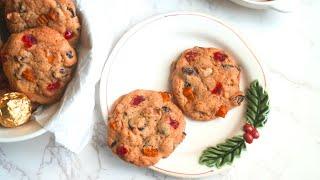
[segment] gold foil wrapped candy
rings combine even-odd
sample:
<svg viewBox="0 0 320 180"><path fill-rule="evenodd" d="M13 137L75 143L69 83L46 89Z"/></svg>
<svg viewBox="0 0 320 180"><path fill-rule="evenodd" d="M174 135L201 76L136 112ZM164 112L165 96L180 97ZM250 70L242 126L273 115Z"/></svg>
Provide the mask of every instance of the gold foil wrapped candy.
<svg viewBox="0 0 320 180"><path fill-rule="evenodd" d="M15 92L10 92L12 93L7 93L0 97L0 124L5 127L11 128L19 126L25 123L30 119L32 111L32 107L31 102L28 98L28 97L23 94Z"/></svg>

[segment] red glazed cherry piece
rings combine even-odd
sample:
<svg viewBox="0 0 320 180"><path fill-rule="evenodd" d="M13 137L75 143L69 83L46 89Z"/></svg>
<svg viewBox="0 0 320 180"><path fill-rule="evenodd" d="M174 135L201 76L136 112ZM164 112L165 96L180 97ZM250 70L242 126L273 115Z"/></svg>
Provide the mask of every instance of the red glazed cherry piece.
<svg viewBox="0 0 320 180"><path fill-rule="evenodd" d="M253 136L250 134L249 133L245 133L243 137L244 137L245 141L249 144L251 144L253 141Z"/></svg>
<svg viewBox="0 0 320 180"><path fill-rule="evenodd" d="M170 126L174 128L175 129L177 129L179 126L179 122L171 118L170 119Z"/></svg>
<svg viewBox="0 0 320 180"><path fill-rule="evenodd" d="M194 61L196 56L198 56L198 53L193 51L190 51L186 53L185 56L185 57L188 62L193 61Z"/></svg>
<svg viewBox="0 0 320 180"><path fill-rule="evenodd" d="M136 106L140 104L141 102L145 101L145 98L142 96L136 96L131 102L131 104Z"/></svg>
<svg viewBox="0 0 320 180"><path fill-rule="evenodd" d="M60 88L60 83L61 82L58 81L48 84L47 89L49 91L53 91Z"/></svg>
<svg viewBox="0 0 320 180"><path fill-rule="evenodd" d="M26 34L28 35L24 35L22 38L22 42L23 41L25 47L28 48L33 47L31 46L37 43L37 39L31 34Z"/></svg>
<svg viewBox="0 0 320 180"><path fill-rule="evenodd" d="M64 34L65 39L69 40L70 39L73 37L73 32L70 30L66 30L66 32Z"/></svg>
<svg viewBox="0 0 320 180"><path fill-rule="evenodd" d="M255 129L251 132L251 136L252 135L254 139L258 139L259 137L259 131L258 133L257 129Z"/></svg>
<svg viewBox="0 0 320 180"><path fill-rule="evenodd" d="M119 146L118 148L117 146L116 153L121 157L122 157L129 151L123 146Z"/></svg>
<svg viewBox="0 0 320 180"><path fill-rule="evenodd" d="M222 62L228 57L227 55L221 52L215 52L214 55L214 60Z"/></svg>
<svg viewBox="0 0 320 180"><path fill-rule="evenodd" d="M246 133L250 133L251 134L254 130L255 129L251 124L247 123L246 123L243 128L243 129Z"/></svg>
<svg viewBox="0 0 320 180"><path fill-rule="evenodd" d="M217 95L221 94L223 88L221 83L219 82L218 82L215 87L211 92L213 94L217 94Z"/></svg>

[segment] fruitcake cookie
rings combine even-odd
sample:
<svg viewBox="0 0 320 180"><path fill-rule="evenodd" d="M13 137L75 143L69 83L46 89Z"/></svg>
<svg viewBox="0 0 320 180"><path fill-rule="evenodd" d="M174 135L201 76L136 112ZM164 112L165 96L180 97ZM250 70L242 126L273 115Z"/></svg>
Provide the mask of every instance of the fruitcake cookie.
<svg viewBox="0 0 320 180"><path fill-rule="evenodd" d="M5 2L5 17L7 24L9 30L14 33L21 32L27 29L42 26L48 26L58 31L74 46L79 38L80 32L80 25L79 20L76 14L76 9L73 0L9 0Z"/></svg>
<svg viewBox="0 0 320 180"><path fill-rule="evenodd" d="M171 83L174 97L176 98L180 107L186 115L196 120L211 120L217 117L225 117L226 113L233 107L240 105L244 98L243 93L239 90L240 71L239 67L231 56L222 50L214 48L208 48L194 47L183 52L179 59L173 64L171 76Z"/></svg>
<svg viewBox="0 0 320 180"><path fill-rule="evenodd" d="M109 117L108 124L108 132L107 143L114 153L124 160L133 164L144 167L153 165L158 162L161 158L165 158L171 154L179 143L185 138L185 122L184 117L180 109L176 105L172 103L170 94L165 92L160 92L145 90L136 90L118 99L114 106L114 108Z"/></svg>
<svg viewBox="0 0 320 180"><path fill-rule="evenodd" d="M63 93L66 86L71 79L73 69L77 61L76 52L62 36L56 31L47 27L41 27L39 28L31 29L23 32L11 35L1 51L1 59L3 59L3 69L6 76L12 89L13 90L24 93L34 102L41 104L50 104L59 100Z"/></svg>

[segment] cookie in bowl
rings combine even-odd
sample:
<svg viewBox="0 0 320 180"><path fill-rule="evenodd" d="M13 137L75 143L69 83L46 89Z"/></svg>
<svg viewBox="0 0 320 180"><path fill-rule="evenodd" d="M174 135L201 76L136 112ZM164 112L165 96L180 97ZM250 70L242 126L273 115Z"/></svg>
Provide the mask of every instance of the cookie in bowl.
<svg viewBox="0 0 320 180"><path fill-rule="evenodd" d="M79 20L76 13L76 8L73 0L9 0L5 2L5 19L7 23L8 30L12 33L18 33L28 29L37 27L42 26L47 26L56 30L63 36L74 46L77 42L79 38L80 32L80 25Z"/></svg>
<svg viewBox="0 0 320 180"><path fill-rule="evenodd" d="M196 120L211 120L220 117L225 117L228 111L232 108L240 105L244 98L243 92L241 92L239 87L240 77L240 69L231 55L220 49L214 48L207 48L195 47L190 49L185 50L177 61L173 64L171 76L171 85L174 97L177 101L179 106L186 115Z"/></svg>
<svg viewBox="0 0 320 180"><path fill-rule="evenodd" d="M145 167L153 165L161 159L169 156L174 150L179 143L181 143L185 136L185 119L180 109L176 105L172 103L170 94L165 92L159 92L147 90L136 90L121 97L115 104L108 121L108 132L107 143L114 153L124 160L135 165Z"/></svg>
<svg viewBox="0 0 320 180"><path fill-rule="evenodd" d="M38 28L27 30L16 34L12 34L4 45L1 51L1 59L3 59L3 69L5 74L8 79L11 89L15 91L24 93L33 102L41 104L50 104L58 101L62 95L68 83L71 79L73 70L77 62L77 58L75 50L70 46L67 40L56 31L47 27Z"/></svg>

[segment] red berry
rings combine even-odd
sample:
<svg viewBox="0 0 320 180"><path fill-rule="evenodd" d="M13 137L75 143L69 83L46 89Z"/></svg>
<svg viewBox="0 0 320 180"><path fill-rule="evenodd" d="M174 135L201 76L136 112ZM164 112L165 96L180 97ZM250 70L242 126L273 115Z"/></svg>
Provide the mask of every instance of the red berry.
<svg viewBox="0 0 320 180"><path fill-rule="evenodd" d="M174 128L175 129L177 129L179 126L179 122L171 118L170 119L170 126Z"/></svg>
<svg viewBox="0 0 320 180"><path fill-rule="evenodd" d="M252 135L254 139L258 139L259 137L259 131L258 133L257 129L253 128L255 129L251 132L251 136Z"/></svg>
<svg viewBox="0 0 320 180"><path fill-rule="evenodd" d="M131 104L136 106L140 104L141 102L145 101L145 98L142 96L136 96L131 102Z"/></svg>
<svg viewBox="0 0 320 180"><path fill-rule="evenodd" d="M129 151L123 146L119 146L118 148L117 146L116 153L121 157L122 157Z"/></svg>
<svg viewBox="0 0 320 180"><path fill-rule="evenodd" d="M251 144L253 141L253 136L251 134L247 133L246 132L243 136L245 140L248 144Z"/></svg>
<svg viewBox="0 0 320 180"><path fill-rule="evenodd" d="M28 35L24 35L22 38L22 42L23 41L25 47L28 48L33 47L31 46L37 43L37 39L31 34L26 34Z"/></svg>
<svg viewBox="0 0 320 180"><path fill-rule="evenodd" d="M228 57L227 55L221 52L215 52L214 55L214 60L222 62Z"/></svg>
<svg viewBox="0 0 320 180"><path fill-rule="evenodd" d="M194 51L190 51L186 53L185 56L186 60L189 62L195 60L195 57L198 56L198 53Z"/></svg>
<svg viewBox="0 0 320 180"><path fill-rule="evenodd" d="M211 92L213 94L217 94L217 95L221 94L223 88L221 83L219 82L218 81L215 87Z"/></svg>
<svg viewBox="0 0 320 180"><path fill-rule="evenodd" d="M65 39L69 40L70 39L73 37L73 32L70 30L66 30L66 32L64 34Z"/></svg>
<svg viewBox="0 0 320 180"><path fill-rule="evenodd" d="M243 129L246 133L250 133L251 134L254 130L255 129L251 124L247 123L246 123L243 128Z"/></svg>
<svg viewBox="0 0 320 180"><path fill-rule="evenodd" d="M48 84L47 89L49 91L53 91L60 88L60 83L61 82L58 81Z"/></svg>

